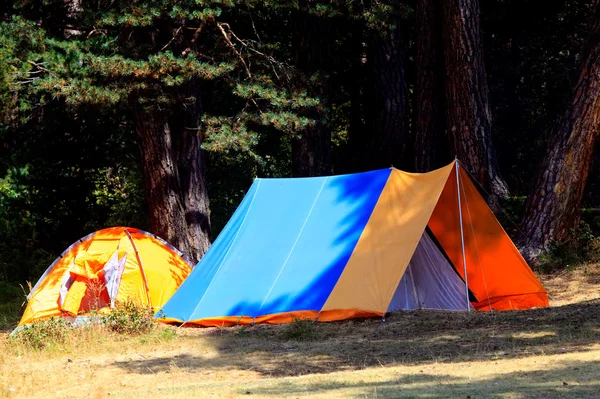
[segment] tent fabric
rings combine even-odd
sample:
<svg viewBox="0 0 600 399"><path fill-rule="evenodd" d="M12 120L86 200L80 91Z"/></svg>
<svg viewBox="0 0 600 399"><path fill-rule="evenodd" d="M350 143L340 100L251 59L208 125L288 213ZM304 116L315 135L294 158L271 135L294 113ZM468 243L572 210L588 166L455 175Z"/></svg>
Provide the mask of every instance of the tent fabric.
<svg viewBox="0 0 600 399"><path fill-rule="evenodd" d="M78 317L94 310L106 312L118 302L132 301L138 305L158 309L165 304L192 270L192 264L177 250L163 240L144 231L125 227L115 227L98 231L81 239L69 247L53 262L33 288L28 297L28 303L19 325L20 326L52 317Z"/></svg>
<svg viewBox="0 0 600 399"><path fill-rule="evenodd" d="M430 173L419 175L393 170L373 212L338 282L323 308L324 311L336 309L375 309L379 315L385 313L403 274L412 256L440 195L452 167L450 165Z"/></svg>
<svg viewBox="0 0 600 399"><path fill-rule="evenodd" d="M404 274L388 307L388 311L426 309L451 310L468 310L470 306L466 300L467 296L465 284L427 233L424 233Z"/></svg>
<svg viewBox="0 0 600 399"><path fill-rule="evenodd" d="M414 283L425 284L420 293L424 299L420 306L466 308L467 296L464 288L461 253L456 178L457 162L424 174L408 173L393 168L347 175L309 178L256 179L231 219L198 265L159 313L169 322L201 326L221 326L237 324L290 322L296 318L307 318L328 321L357 317L382 316L389 310L409 264ZM496 309L547 306L547 294L498 223L484 201L461 171L461 193L463 212L463 231L469 230L467 260L469 282L473 278L476 302L471 305L478 309L487 309L480 303L492 303L491 308ZM514 271L514 275L497 280L506 270ZM511 298L509 302L492 297L500 294ZM462 288L464 306L456 298ZM429 226L430 240L423 234ZM530 296L530 300L519 299L519 295Z"/></svg>
<svg viewBox="0 0 600 399"><path fill-rule="evenodd" d="M471 303L477 310L498 310L523 309L547 304L547 294L541 284L491 211L464 169L459 167L458 179L452 178L448 180L438 203L429 222L428 226L461 276L465 280L461 242L459 213L448 211L458 209L458 187L460 185L463 234L464 236L468 286L478 301Z"/></svg>

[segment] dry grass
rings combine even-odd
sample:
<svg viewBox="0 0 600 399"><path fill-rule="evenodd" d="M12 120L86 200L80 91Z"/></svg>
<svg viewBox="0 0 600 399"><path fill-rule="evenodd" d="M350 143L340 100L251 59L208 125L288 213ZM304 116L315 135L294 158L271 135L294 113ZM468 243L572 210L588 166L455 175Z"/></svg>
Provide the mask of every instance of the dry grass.
<svg viewBox="0 0 600 399"><path fill-rule="evenodd" d="M589 264L580 266L573 270L566 270L550 275L541 276L542 282L550 294L552 306L558 306L566 304L586 301L600 297L600 264Z"/></svg>
<svg viewBox="0 0 600 399"><path fill-rule="evenodd" d="M0 338L0 397L186 397L190 396L227 398L240 396L264 398L285 397L380 398L413 397L511 398L582 397L600 397L600 302L596 283L600 270L596 265L569 273L543 278L553 297L554 307L520 312L485 313L407 312L391 315L384 324L378 319L296 326L261 326L220 329L181 329L165 327L141 337L125 337L109 333L96 327L70 332L64 344L35 351Z"/></svg>

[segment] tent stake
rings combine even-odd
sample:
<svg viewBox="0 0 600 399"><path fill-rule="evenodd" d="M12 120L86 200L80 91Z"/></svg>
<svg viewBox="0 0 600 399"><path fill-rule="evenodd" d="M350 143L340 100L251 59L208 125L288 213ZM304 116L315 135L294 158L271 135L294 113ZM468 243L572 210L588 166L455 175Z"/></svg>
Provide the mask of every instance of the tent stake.
<svg viewBox="0 0 600 399"><path fill-rule="evenodd" d="M461 190L459 178L459 167L460 165L457 158L455 158L455 165L457 186L458 202L459 218L460 224L461 242L463 262L464 274L466 293L466 298L467 308L469 312L471 309L469 298L468 280L466 259L463 226L462 210L461 201Z"/></svg>

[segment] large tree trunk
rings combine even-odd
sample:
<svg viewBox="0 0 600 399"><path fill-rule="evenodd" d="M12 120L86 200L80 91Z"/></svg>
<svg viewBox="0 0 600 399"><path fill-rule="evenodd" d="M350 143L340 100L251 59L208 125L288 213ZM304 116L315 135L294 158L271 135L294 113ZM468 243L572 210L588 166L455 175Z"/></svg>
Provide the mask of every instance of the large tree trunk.
<svg viewBox="0 0 600 399"><path fill-rule="evenodd" d="M479 0L443 0L444 19L443 28L445 71L445 85L448 132L452 140L455 154L464 165L491 195L490 202L495 205L498 200L508 194L508 187L501 177L496 159L491 136L491 117L481 41Z"/></svg>
<svg viewBox="0 0 600 399"><path fill-rule="evenodd" d="M540 251L547 250L550 242L564 240L570 231L579 221L582 200L593 161L593 153L600 130L600 5L596 2L592 32L582 56L579 76L568 108L552 129L549 143L545 157L539 168L533 192L527 200L522 227L526 241L524 250L528 256L536 256Z"/></svg>
<svg viewBox="0 0 600 399"><path fill-rule="evenodd" d="M292 157L293 175L299 177L327 175L331 173L332 162L331 157L331 131L328 121L328 90L327 77L322 75L317 78L316 83L310 93L321 100L321 106L309 113L309 117L315 120L315 124L307 128L302 132L301 137L292 141ZM325 18L312 15L308 13L305 2L300 2L301 9L298 21L297 33L298 37L296 67L308 77L316 73L322 73L331 58L330 36L332 28L330 22Z"/></svg>
<svg viewBox="0 0 600 399"><path fill-rule="evenodd" d="M205 155L201 148L201 137L198 132L200 124L200 103L196 93L190 93L189 97L182 100L170 113L148 108L141 104L138 97L131 95L130 106L135 122L141 157L150 228L151 232L168 241L196 263L207 250L210 244L209 205L205 175Z"/></svg>
<svg viewBox="0 0 600 399"><path fill-rule="evenodd" d="M401 45L401 35L399 24L395 28L385 32L372 32L367 60L371 80L369 101L366 105L369 118L367 122L370 138L367 165L370 169L394 166L399 167L406 167L406 147L409 137L408 131L409 119L408 91L405 76L404 62Z"/></svg>
<svg viewBox="0 0 600 399"><path fill-rule="evenodd" d="M417 29L416 40L416 67L417 73L415 90L416 94L415 115L415 166L418 172L427 172L447 164L451 159L447 137L445 133L444 70L442 30L442 0L418 0L416 8Z"/></svg>

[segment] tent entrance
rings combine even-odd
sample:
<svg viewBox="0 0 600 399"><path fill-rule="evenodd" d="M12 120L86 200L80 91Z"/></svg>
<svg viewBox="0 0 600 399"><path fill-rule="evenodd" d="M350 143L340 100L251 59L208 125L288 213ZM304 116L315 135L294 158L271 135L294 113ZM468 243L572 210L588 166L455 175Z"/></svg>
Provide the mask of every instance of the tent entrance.
<svg viewBox="0 0 600 399"><path fill-rule="evenodd" d="M122 254L119 258L119 251L104 253L76 258L72 263L64 278L60 291L59 300L60 309L64 312L73 316L108 307L113 308L115 303L127 257L127 253Z"/></svg>
<svg viewBox="0 0 600 399"><path fill-rule="evenodd" d="M426 309L453 310L468 310L466 302L466 287L463 281L426 231L422 236L390 303L387 311Z"/></svg>

